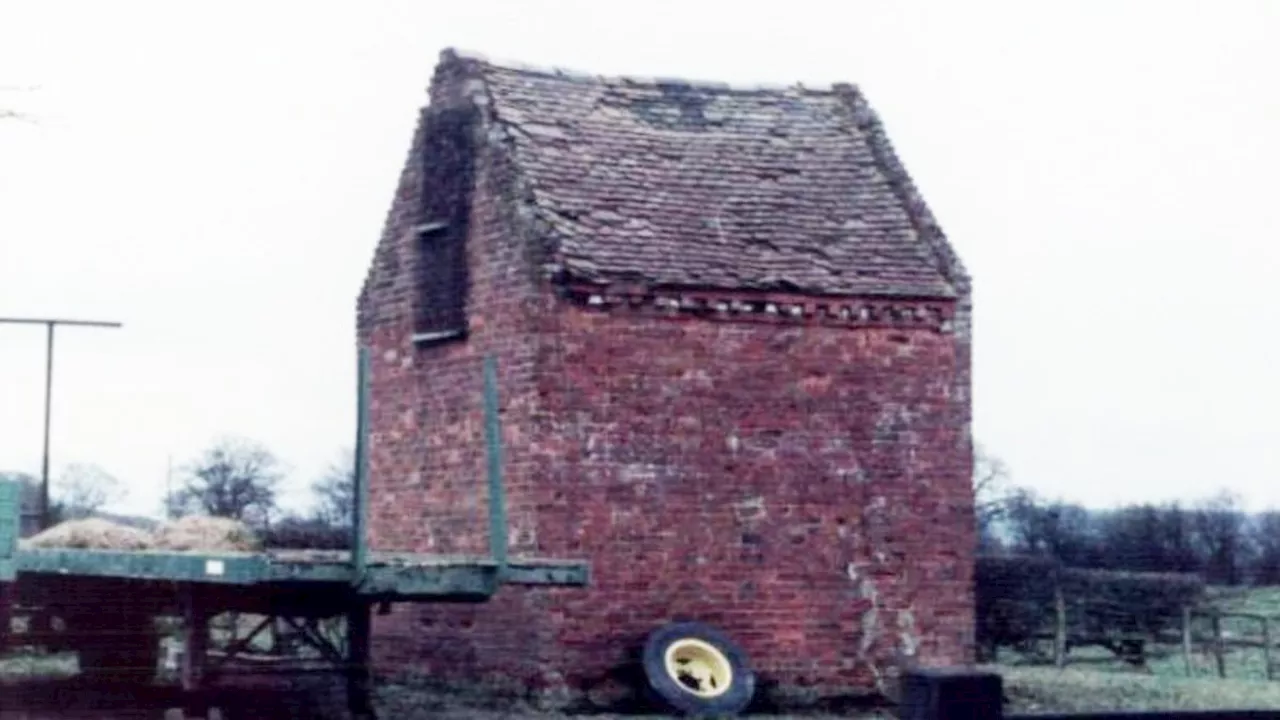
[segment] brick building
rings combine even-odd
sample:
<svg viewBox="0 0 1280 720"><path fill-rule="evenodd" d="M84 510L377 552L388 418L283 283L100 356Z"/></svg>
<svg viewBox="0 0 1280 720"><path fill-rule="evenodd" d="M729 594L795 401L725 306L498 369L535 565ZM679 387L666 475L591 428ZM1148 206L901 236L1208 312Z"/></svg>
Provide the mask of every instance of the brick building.
<svg viewBox="0 0 1280 720"><path fill-rule="evenodd" d="M973 521L970 424L970 300L968 277L890 146L883 129L858 88L733 88L719 84L589 76L501 64L447 50L443 52L358 306L359 338L373 349L370 532L375 549L483 553L487 540L480 368L485 353L498 359L512 554L587 559L594 565L589 589L506 588L488 605L405 608L375 619L375 656L381 672L425 672L448 679L579 689L622 660L647 632L669 619L698 619L717 625L740 641L764 681L834 693L872 687L904 654L928 662L962 662L971 658Z"/></svg>

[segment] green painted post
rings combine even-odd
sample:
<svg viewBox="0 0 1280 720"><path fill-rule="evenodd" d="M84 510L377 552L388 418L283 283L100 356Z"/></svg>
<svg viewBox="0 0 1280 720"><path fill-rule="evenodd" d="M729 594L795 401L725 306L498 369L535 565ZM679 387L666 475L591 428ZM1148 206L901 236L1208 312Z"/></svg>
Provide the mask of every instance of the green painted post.
<svg viewBox="0 0 1280 720"><path fill-rule="evenodd" d="M368 560L368 542L367 533L369 490L368 474L370 385L371 381L370 356L368 348L361 346L358 353L357 435L355 443L352 533L352 585L358 587L365 583ZM371 669L369 664L371 635L371 607L358 596L347 610L347 646L346 660L347 696L349 709L353 717L372 717L370 702Z"/></svg>
<svg viewBox="0 0 1280 720"><path fill-rule="evenodd" d="M369 350L363 346L359 348L358 359L357 435L355 443L352 534L353 585L363 582L367 566L368 548L367 540L368 492L368 425L370 373Z"/></svg>
<svg viewBox="0 0 1280 720"><path fill-rule="evenodd" d="M14 579L16 571L14 562L21 530L21 485L14 481L0 481L0 582ZM0 626L0 635L5 631Z"/></svg>
<svg viewBox="0 0 1280 720"><path fill-rule="evenodd" d="M490 547L492 556L498 567L498 578L506 576L508 559L507 515L502 475L502 445L499 416L496 361L492 356L486 356L484 363L484 404L488 470L487 474L488 484L490 528Z"/></svg>
<svg viewBox="0 0 1280 720"><path fill-rule="evenodd" d="M0 558L11 557L16 549L21 531L21 484L15 480L0 481Z"/></svg>

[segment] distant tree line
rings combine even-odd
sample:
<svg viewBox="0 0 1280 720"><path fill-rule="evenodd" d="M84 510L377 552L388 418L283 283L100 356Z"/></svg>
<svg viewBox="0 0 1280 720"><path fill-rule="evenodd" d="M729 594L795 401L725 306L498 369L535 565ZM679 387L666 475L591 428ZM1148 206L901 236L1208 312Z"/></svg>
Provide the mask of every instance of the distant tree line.
<svg viewBox="0 0 1280 720"><path fill-rule="evenodd" d="M52 523L98 515L104 506L124 497L126 493L118 479L97 465L84 463L75 463L67 466L50 483L49 515ZM0 481L18 482L20 489L20 504L25 528L38 524L41 507L41 479L26 472L0 471Z"/></svg>
<svg viewBox="0 0 1280 720"><path fill-rule="evenodd" d="M195 513L232 518L244 522L262 533L267 546L280 548L349 549L354 495L354 462L350 452L344 453L342 462L331 465L310 487L315 503L310 513L287 512L279 506L278 489L284 475L278 458L260 443L243 438L229 437L220 440L183 468L180 484L166 499L166 511L172 517Z"/></svg>
<svg viewBox="0 0 1280 720"><path fill-rule="evenodd" d="M983 553L998 555L1021 554L1047 557L1069 567L1120 571L1197 573L1210 585L1280 585L1280 512L1248 513L1242 509L1238 498L1224 491L1195 503L1145 503L1104 510L1089 509L1078 504L1048 500L1027 489L1008 486L1008 471L1000 461L980 450L975 465L978 528Z"/></svg>
<svg viewBox="0 0 1280 720"><path fill-rule="evenodd" d="M179 470L178 482L164 500L165 514L172 518L192 514L202 514L241 520L261 534L269 548L349 549L354 497L354 461L349 451L310 484L313 506L306 512L284 509L279 502L279 487L285 476L279 459L261 443L244 438L230 437L219 440ZM50 523L98 516L144 528L156 525L152 519L109 514L103 508L126 496L120 481L95 464L72 464L50 482ZM0 471L0 480L17 481L21 486L25 535L38 527L41 494L39 478L27 473Z"/></svg>

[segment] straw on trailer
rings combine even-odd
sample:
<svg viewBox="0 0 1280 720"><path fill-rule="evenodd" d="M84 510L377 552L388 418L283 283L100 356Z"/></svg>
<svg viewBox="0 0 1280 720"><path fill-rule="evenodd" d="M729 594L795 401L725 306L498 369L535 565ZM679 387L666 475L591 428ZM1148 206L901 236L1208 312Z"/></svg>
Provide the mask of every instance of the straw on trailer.
<svg viewBox="0 0 1280 720"><path fill-rule="evenodd" d="M78 549L121 550L146 550L154 547L154 537L146 531L100 518L88 518L60 523L21 541L19 547L35 549L65 548Z"/></svg>
<svg viewBox="0 0 1280 720"><path fill-rule="evenodd" d="M156 549L175 551L196 551L257 552L263 550L263 542L246 524L233 519L208 516L190 515L165 523L156 531L154 545Z"/></svg>

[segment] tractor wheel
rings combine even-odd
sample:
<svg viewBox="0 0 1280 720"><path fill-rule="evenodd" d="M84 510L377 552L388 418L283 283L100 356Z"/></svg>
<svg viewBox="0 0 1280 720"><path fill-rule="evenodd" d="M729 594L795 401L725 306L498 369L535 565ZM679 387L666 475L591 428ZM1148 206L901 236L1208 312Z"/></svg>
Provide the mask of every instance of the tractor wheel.
<svg viewBox="0 0 1280 720"><path fill-rule="evenodd" d="M743 711L752 700L755 688L755 676L749 667L743 652L721 632L702 623L684 622L668 624L650 634L643 649L643 668L650 690L672 708L686 715L697 716L717 716L734 715Z"/></svg>

